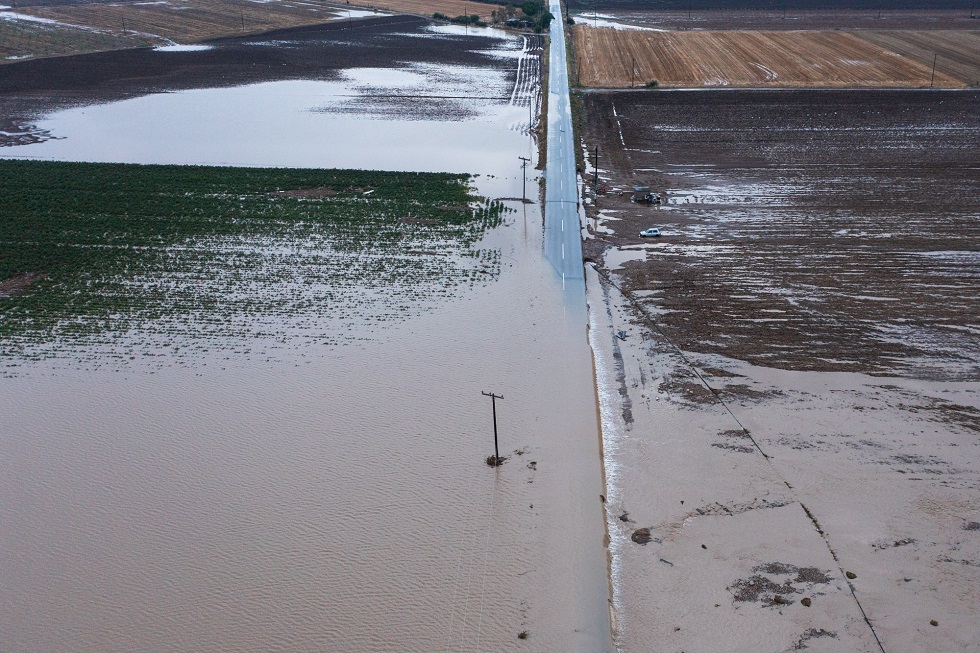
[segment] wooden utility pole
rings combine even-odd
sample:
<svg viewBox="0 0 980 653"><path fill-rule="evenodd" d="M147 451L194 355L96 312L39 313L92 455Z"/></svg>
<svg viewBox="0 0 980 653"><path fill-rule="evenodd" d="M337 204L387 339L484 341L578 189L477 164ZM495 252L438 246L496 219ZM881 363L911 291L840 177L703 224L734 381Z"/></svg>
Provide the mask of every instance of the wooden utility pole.
<svg viewBox="0 0 980 653"><path fill-rule="evenodd" d="M519 158L522 162L523 178L522 195L522 199L523 203L527 203L526 192L526 168L528 163L530 159L525 157L519 156Z"/></svg>
<svg viewBox="0 0 980 653"><path fill-rule="evenodd" d="M596 145L595 150L594 165L594 181L593 185L594 199L597 199L598 187L598 165L599 147L600 146Z"/></svg>
<svg viewBox="0 0 980 653"><path fill-rule="evenodd" d="M936 53L934 57L934 63L932 69L932 74L930 83L930 87L932 88L934 84L935 73L936 71L936 66L938 59L938 53Z"/></svg>
<svg viewBox="0 0 980 653"><path fill-rule="evenodd" d="M497 398L503 399L503 396L497 395L491 392L482 391L482 395L491 397L492 402L494 437L494 445L495 449L494 462L494 466L498 466L503 462L499 455L498 436L495 403Z"/></svg>
<svg viewBox="0 0 980 653"><path fill-rule="evenodd" d="M534 118L533 114L535 105L535 99L533 91L529 96L529 135L533 136Z"/></svg>

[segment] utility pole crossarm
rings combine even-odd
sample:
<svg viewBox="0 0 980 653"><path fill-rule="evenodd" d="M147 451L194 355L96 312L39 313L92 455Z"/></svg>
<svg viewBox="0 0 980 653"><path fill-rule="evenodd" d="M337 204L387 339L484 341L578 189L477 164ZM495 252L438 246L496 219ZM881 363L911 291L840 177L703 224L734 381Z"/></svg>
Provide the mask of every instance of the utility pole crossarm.
<svg viewBox="0 0 980 653"><path fill-rule="evenodd" d="M502 460L499 455L496 414L495 405L496 398L503 399L503 395L497 395L492 392L481 391L482 395L491 397L493 414L494 440L495 451L494 460L494 466L498 466L501 464Z"/></svg>

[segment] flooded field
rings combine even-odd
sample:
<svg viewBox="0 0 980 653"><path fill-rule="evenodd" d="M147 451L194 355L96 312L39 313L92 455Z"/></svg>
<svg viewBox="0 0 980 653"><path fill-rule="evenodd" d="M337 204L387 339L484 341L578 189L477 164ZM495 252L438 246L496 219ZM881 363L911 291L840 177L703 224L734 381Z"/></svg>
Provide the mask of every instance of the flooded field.
<svg viewBox="0 0 980 653"><path fill-rule="evenodd" d="M584 94L587 158L593 163L597 144L600 194L593 205L591 183L585 188L590 219L590 302L602 408L614 583L621 650L645 650L649 640L682 650L797 650L818 645L825 651L967 651L979 645L976 629L980 556L977 449L980 445L980 333L975 307L980 291L976 268L980 221L973 199L977 194L977 92L879 91L694 91ZM666 198L661 207L630 202L635 185L648 186ZM659 226L662 237L642 240L638 232Z"/></svg>
<svg viewBox="0 0 980 653"><path fill-rule="evenodd" d="M21 358L15 373L1 380L0 411L4 416L0 520L7 525L0 565L7 589L0 598L0 648L22 651L599 650L608 639L606 570L595 398L580 295L567 294L543 255L540 206L522 204L520 156L535 156L528 130L529 102L535 102L533 42L500 33L428 28L422 23L385 28L390 43L408 39L447 58L380 65L384 55L363 58L361 69L309 63L337 34L281 34L260 58L287 54L312 82L293 70L281 81L267 68L257 80L244 66L228 76L253 85L207 90L207 57L222 57L222 50L153 53L196 62L138 82L127 100L125 77L84 82L98 68L85 63L69 85L81 107L65 108L56 89L23 89L3 95L8 119L25 107L49 107L30 123L41 137L2 150L6 156L60 159L427 170L469 174L474 193L506 205L501 224L474 234L474 283L418 284L405 302L385 284L367 283L370 272L362 255L346 280L307 275L308 258L336 245L330 232L240 243L240 254L282 262L276 267L246 265L271 298L277 284L306 286L309 308L298 313L303 329L256 301L234 318L248 328L237 334L203 324L159 351L138 324L91 351L63 347L54 358ZM402 255L377 261L379 273L399 275L401 259L446 254L438 244L428 253L408 239ZM490 406L482 390L504 395L496 404L503 466L486 466L494 445ZM396 311L377 321L377 311L349 311L353 300ZM346 283L334 309L316 291ZM426 216L399 214L401 228L409 230ZM206 268L200 278L174 281L209 288ZM442 96L419 102L420 88ZM101 91L116 103L94 105Z"/></svg>
<svg viewBox="0 0 980 653"><path fill-rule="evenodd" d="M663 326L682 348L714 352L777 367L913 373L932 358L934 368L977 373L968 362L978 356L968 332L976 327L972 301L979 287L974 267L980 225L971 198L976 191L977 92L764 92L746 91L735 94L696 92L644 95L588 94L586 104L605 128L600 147L600 167L609 170L608 194L597 201L600 211L619 210L610 224L616 244L640 243L639 230L658 225L665 232L643 265L628 265L623 273L637 289L648 287L656 296L649 299L665 312ZM667 195L662 209L632 203L614 189L646 184ZM953 353L945 345L954 341L962 343ZM617 147L620 133L627 147Z"/></svg>

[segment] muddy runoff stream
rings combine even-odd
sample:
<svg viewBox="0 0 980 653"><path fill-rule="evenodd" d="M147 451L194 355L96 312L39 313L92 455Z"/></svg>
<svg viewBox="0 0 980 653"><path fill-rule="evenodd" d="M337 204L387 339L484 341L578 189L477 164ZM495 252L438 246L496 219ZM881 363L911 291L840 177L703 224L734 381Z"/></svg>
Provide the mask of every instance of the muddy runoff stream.
<svg viewBox="0 0 980 653"><path fill-rule="evenodd" d="M236 347L215 346L187 362L156 356L96 366L66 357L24 362L14 374L1 379L0 539L0 649L16 651L408 651L599 650L608 598L595 392L581 296L567 293L543 256L540 205L508 201L513 210L480 246L500 250L500 274L387 324L367 323L340 344L278 343L274 357ZM464 171L476 174L477 193L493 198L520 197L522 181L519 156L536 156L527 129L529 83L494 70L474 71L468 82L510 99L462 102L465 115L430 120L362 110L365 86L402 95L415 84L450 84L435 70L351 73L347 82L289 82L154 95L53 115L38 125L59 139L7 150L4 155L96 160ZM495 391L503 466L491 469L484 460L493 450L491 405L481 391ZM523 56L520 39L496 33L499 55L514 69ZM272 135L267 121L273 102L278 127ZM197 129L210 124L206 148ZM399 146L367 147L373 138ZM335 145L342 136L362 146Z"/></svg>

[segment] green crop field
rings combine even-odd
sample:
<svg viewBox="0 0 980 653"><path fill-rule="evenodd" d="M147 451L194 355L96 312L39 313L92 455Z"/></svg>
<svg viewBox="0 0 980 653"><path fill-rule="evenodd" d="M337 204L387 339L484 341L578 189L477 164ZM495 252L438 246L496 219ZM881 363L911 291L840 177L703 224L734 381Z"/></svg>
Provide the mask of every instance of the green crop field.
<svg viewBox="0 0 980 653"><path fill-rule="evenodd" d="M8 368L28 359L52 356L80 357L92 361L218 349L248 350L257 338L287 346L339 342L375 325L419 312L434 300L495 278L500 269L499 251L478 248L483 235L501 222L504 206L471 195L468 175L358 171L96 164L0 160L0 329L0 349Z"/></svg>

